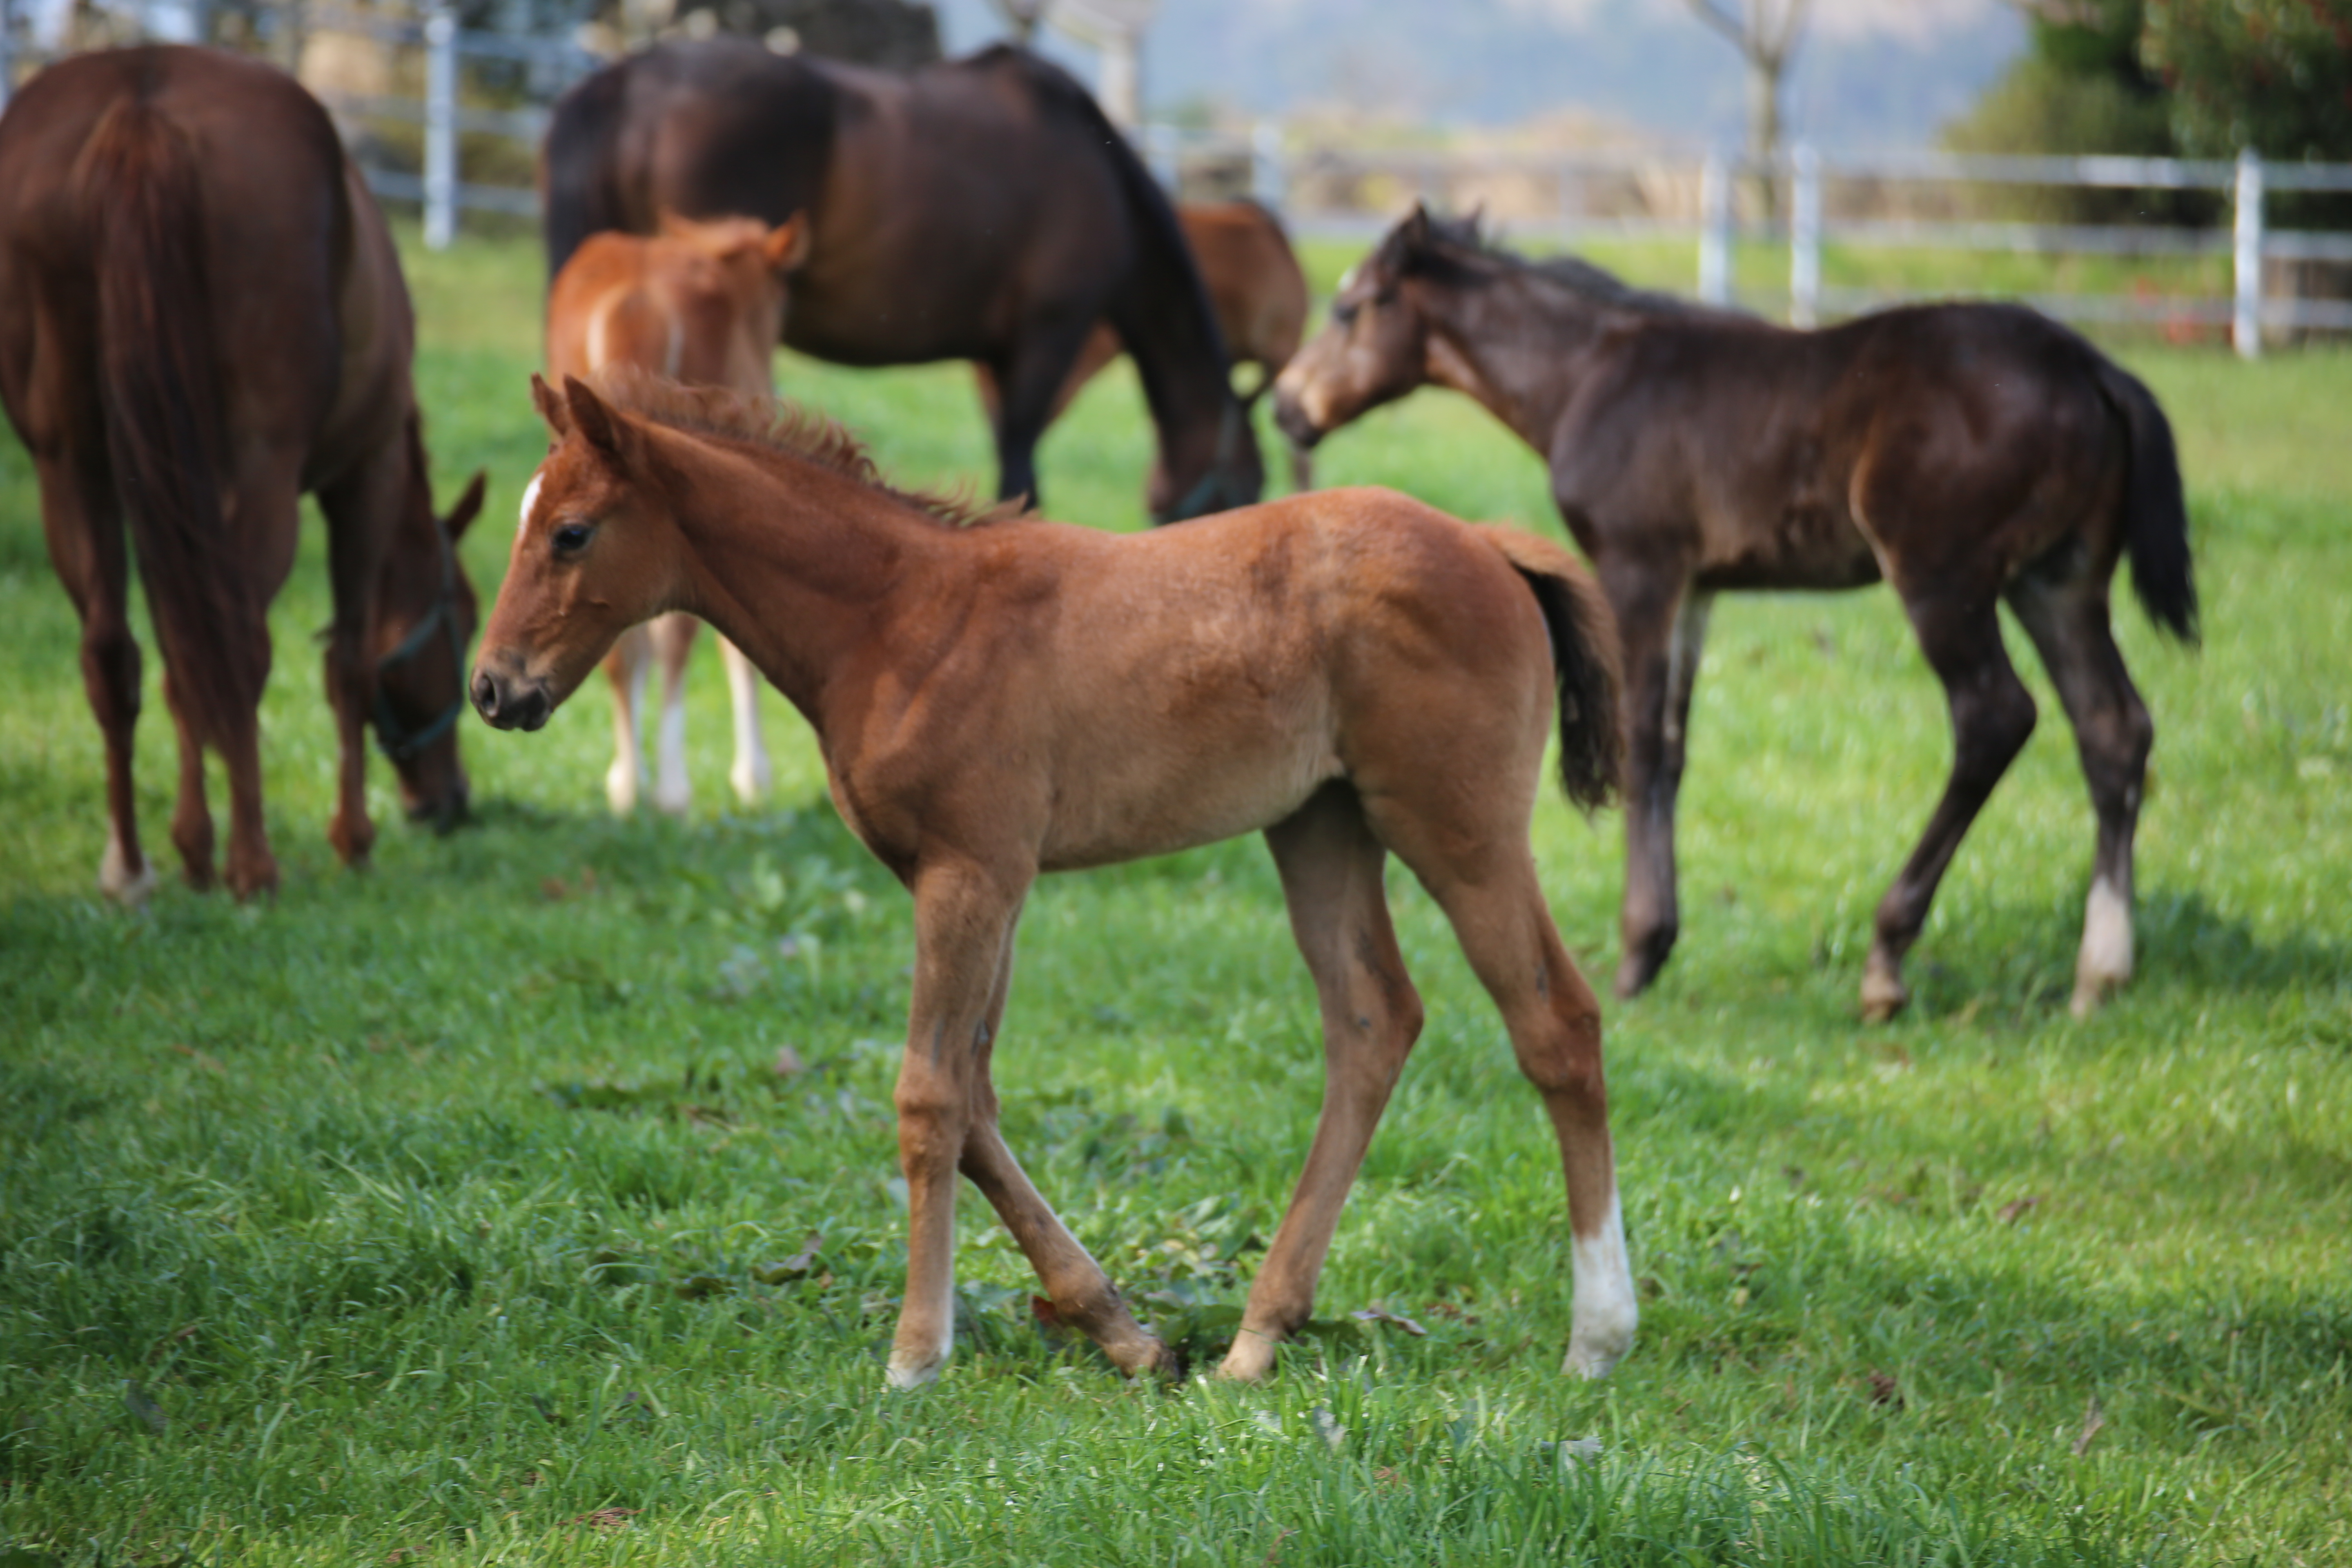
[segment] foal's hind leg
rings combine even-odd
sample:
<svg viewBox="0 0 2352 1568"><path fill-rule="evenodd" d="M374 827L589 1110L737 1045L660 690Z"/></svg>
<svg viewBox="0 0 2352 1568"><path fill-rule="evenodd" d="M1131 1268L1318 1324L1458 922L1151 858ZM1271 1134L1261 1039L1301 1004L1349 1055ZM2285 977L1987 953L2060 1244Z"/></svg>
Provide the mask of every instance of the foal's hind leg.
<svg viewBox="0 0 2352 1568"><path fill-rule="evenodd" d="M1474 832L1462 824L1382 809L1371 816L1380 836L1412 867L1446 913L1471 963L1504 1016L1520 1068L1539 1092L1555 1130L1567 1189L1572 1234L1573 1316L1563 1373L1591 1377L1604 1376L1630 1349L1639 1317L1625 1244L1609 1126L1598 1000L1563 946L1543 900L1527 839L1524 808L1514 827L1491 821Z"/></svg>
<svg viewBox="0 0 2352 1568"><path fill-rule="evenodd" d="M675 611L655 618L648 626L654 651L661 670L661 704L657 735L654 803L659 810L673 816L684 816L691 806L691 785L686 760L684 683L688 658L700 623L690 615Z"/></svg>
<svg viewBox="0 0 2352 1568"><path fill-rule="evenodd" d="M759 698L765 679L745 654L728 638L718 638L730 688L735 740L735 759L730 773L730 783L740 805L756 805L772 784L772 771L760 715Z"/></svg>
<svg viewBox="0 0 2352 1568"><path fill-rule="evenodd" d="M2074 730L2098 822L2096 850L2072 1007L2078 1017L2095 1009L2105 992L2129 980L2133 966L2133 837L2155 728L2113 641L2105 584L2084 579L2055 584L2030 574L2011 585L2009 601L2033 640L2058 689Z"/></svg>
<svg viewBox="0 0 2352 1568"><path fill-rule="evenodd" d="M1937 885L1975 816L2035 727L2035 704L2011 663L2003 647L1994 598L1990 593L1962 596L1906 593L1905 604L1929 664L1946 688L1956 752L1948 785L1917 846L1875 911L1875 941L1868 957L1861 994L1864 1015L1874 1022L1891 1017L1907 1004L1909 994L1901 979L1902 961L1924 925Z"/></svg>
<svg viewBox="0 0 2352 1568"><path fill-rule="evenodd" d="M1315 1288L1348 1194L1402 1067L1419 1035L1424 1015L1394 939L1381 877L1387 853L1370 829L1354 788L1334 783L1265 835L1282 878L1295 939L1316 981L1325 1044L1327 1087L1317 1131L1293 1199L1254 1283L1239 1332L1220 1371L1225 1376L1255 1380L1270 1370L1278 1343L1310 1316Z"/></svg>
<svg viewBox="0 0 2352 1568"><path fill-rule="evenodd" d="M1632 997L1646 988L1664 964L1679 934L1675 832L1676 804L1686 749L1688 713L1713 596L1685 588L1678 563L1614 560L1604 567L1601 579L1617 617L1624 655L1627 734L1625 811L1627 853L1621 922L1622 957L1615 987L1620 997Z"/></svg>
<svg viewBox="0 0 2352 1568"><path fill-rule="evenodd" d="M625 816L634 810L646 779L641 746L642 713L653 656L650 631L643 624L623 631L604 663L613 698L614 754L604 779L608 803L614 814Z"/></svg>

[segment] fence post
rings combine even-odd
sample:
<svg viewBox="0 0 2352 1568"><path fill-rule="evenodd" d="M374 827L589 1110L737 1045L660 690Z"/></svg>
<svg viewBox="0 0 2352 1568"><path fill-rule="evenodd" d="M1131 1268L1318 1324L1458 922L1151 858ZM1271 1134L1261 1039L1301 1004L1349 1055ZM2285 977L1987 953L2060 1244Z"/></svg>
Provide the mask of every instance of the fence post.
<svg viewBox="0 0 2352 1568"><path fill-rule="evenodd" d="M2234 291L2232 339L2237 354L2245 359L2259 358L2261 352L2261 319L2263 300L2263 181L2261 159L2251 147L2241 150L2236 167L2234 193Z"/></svg>
<svg viewBox="0 0 2352 1568"><path fill-rule="evenodd" d="M1698 295L1703 304L1727 308L1732 301L1730 262L1732 229L1731 178L1728 164L1719 150L1710 150L1702 166L1700 188L1701 228L1698 266Z"/></svg>
<svg viewBox="0 0 2352 1568"><path fill-rule="evenodd" d="M1809 330L1818 325L1822 213L1821 157L1810 143L1800 143L1793 149L1790 241L1790 319L1792 326Z"/></svg>
<svg viewBox="0 0 2352 1568"><path fill-rule="evenodd" d="M1272 120L1260 120L1253 125L1251 142L1251 195L1269 209L1279 212L1287 198L1283 155L1281 124Z"/></svg>
<svg viewBox="0 0 2352 1568"><path fill-rule="evenodd" d="M0 111L5 111L12 94L16 56L15 38L15 0L0 0Z"/></svg>
<svg viewBox="0 0 2352 1568"><path fill-rule="evenodd" d="M454 238L457 189L456 18L446 8L436 5L425 20L424 32L427 51L426 112L424 181L424 238L428 249L446 249Z"/></svg>

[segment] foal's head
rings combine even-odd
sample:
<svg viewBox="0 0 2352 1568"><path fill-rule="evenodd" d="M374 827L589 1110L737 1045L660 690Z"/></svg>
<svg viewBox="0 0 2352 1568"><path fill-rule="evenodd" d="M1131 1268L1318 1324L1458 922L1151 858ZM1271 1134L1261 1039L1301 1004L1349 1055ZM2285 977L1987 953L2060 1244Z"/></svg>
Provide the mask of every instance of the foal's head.
<svg viewBox="0 0 2352 1568"><path fill-rule="evenodd" d="M1432 282L1432 264L1446 237L1445 226L1417 204L1412 212L1388 233L1374 250L1344 275L1334 297L1328 323L1288 363L1276 382L1276 421L1291 439L1305 447L1371 409L1407 395L1428 380L1428 321L1421 294Z"/></svg>
<svg viewBox="0 0 2352 1568"><path fill-rule="evenodd" d="M560 393L533 375L533 397L554 441L525 493L508 573L485 631L471 685L472 701L484 719L499 729L537 730L593 670L625 629L674 606L687 570L686 542L665 500L646 483L648 437L644 425L614 407L579 379L567 377Z"/></svg>
<svg viewBox="0 0 2352 1568"><path fill-rule="evenodd" d="M364 651L373 668L373 706L365 717L394 769L407 816L446 830L464 819L470 788L459 758L457 724L466 696L466 652L478 620L478 600L457 554L457 545L482 506L487 475L478 471L446 516L434 514L423 441L411 421L408 491L398 531L377 578L373 619L375 643Z"/></svg>
<svg viewBox="0 0 2352 1568"><path fill-rule="evenodd" d="M653 268L688 263L677 280L689 295L709 291L719 297L710 300L741 334L742 342L757 355L753 363L761 372L782 331L788 307L790 274L804 264L812 247L812 234L805 213L796 213L775 227L749 217L691 219L665 212L658 237L649 245Z"/></svg>

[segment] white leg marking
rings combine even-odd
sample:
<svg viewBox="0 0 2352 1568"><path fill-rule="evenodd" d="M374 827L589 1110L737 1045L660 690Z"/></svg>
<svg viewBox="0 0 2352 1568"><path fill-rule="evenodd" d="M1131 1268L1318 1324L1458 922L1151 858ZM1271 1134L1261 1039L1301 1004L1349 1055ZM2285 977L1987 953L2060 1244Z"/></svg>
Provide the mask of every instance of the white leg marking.
<svg viewBox="0 0 2352 1568"><path fill-rule="evenodd" d="M2072 1006L2077 1016L2087 1016L2097 1005L2105 992L2128 980L2134 969L2134 943L2130 901L2103 875L2095 879L2088 897L2083 941L2078 960L2077 984Z"/></svg>
<svg viewBox="0 0 2352 1568"><path fill-rule="evenodd" d="M746 806L756 805L770 787L772 773L759 712L759 698L762 679L756 668L732 643L722 637L719 641L730 688L736 745L735 760L729 778L739 801Z"/></svg>
<svg viewBox="0 0 2352 1568"><path fill-rule="evenodd" d="M691 787L687 770L685 752L685 703L679 685L666 683L658 731L658 758L655 803L659 809L674 816L683 816L691 804Z"/></svg>
<svg viewBox="0 0 2352 1568"><path fill-rule="evenodd" d="M644 780L639 716L642 712L649 657L642 633L635 630L624 634L619 646L625 678L614 686L614 758L606 773L606 791L611 808L616 815L626 815L635 809Z"/></svg>
<svg viewBox="0 0 2352 1568"><path fill-rule="evenodd" d="M1632 1346L1639 1314L1625 1243L1619 1198L1612 1193L1606 1218L1593 1237L1574 1237L1571 1252L1574 1297L1571 1336L1562 1373L1595 1378L1605 1376Z"/></svg>
<svg viewBox="0 0 2352 1568"><path fill-rule="evenodd" d="M135 908L142 904L157 885L158 878L152 861L144 861L135 868L129 865L118 830L110 823L106 847L102 854L98 880L101 892L127 907Z"/></svg>
<svg viewBox="0 0 2352 1568"><path fill-rule="evenodd" d="M886 1371L887 1385L894 1391L908 1391L925 1386L936 1381L950 1357L953 1335L951 1317L942 1328L937 1343L921 1353L913 1355L894 1348Z"/></svg>

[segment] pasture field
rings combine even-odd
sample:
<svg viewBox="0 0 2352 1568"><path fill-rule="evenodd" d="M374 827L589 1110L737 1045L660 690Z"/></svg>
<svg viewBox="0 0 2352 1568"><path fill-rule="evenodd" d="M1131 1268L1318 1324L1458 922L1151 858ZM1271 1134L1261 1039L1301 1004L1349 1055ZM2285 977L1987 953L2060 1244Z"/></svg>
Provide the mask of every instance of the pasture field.
<svg viewBox="0 0 2352 1568"><path fill-rule="evenodd" d="M403 828L379 759L377 865L346 876L325 846L332 743L310 637L328 615L318 531L278 607L266 757L284 892L252 908L166 885L133 915L96 898L101 761L23 452L0 443L0 1564L869 1563L2347 1564L2352 1546L2352 358L2306 353L2246 366L2215 353L2126 347L2175 416L2189 477L2208 638L2200 655L2162 645L2126 600L2120 636L2159 728L2140 852L2139 978L2086 1024L2065 1014L2093 829L2067 728L2021 637L2012 637L2045 721L1962 849L1911 967L1915 1008L1890 1026L1856 1021L1868 913L1931 805L1949 753L1939 694L1886 594L1723 599L1700 688L1682 818L1685 937L1655 993L1606 1013L1621 1174L1645 1318L1636 1351L1605 1384L1559 1378L1570 1310L1564 1206L1548 1128L1429 900L1394 876L1400 934L1431 1014L1338 1237L1312 1329L1265 1387L1131 1385L1034 1321L1027 1268L975 1196L961 1211L958 1358L931 1391L886 1395L880 1363L904 1269L889 1097L911 953L908 901L838 823L804 727L772 696L780 788L756 813L725 795L724 681L707 653L692 678L697 809L683 824L604 811L605 697L593 687L536 737L464 730L480 822L444 840ZM1316 1012L1263 847L1242 842L1041 885L1030 906L999 1067L1008 1137L1080 1237L1196 1359L1220 1344L1302 1157L1320 1090ZM541 436L523 389L539 348L532 248L479 241L411 260L427 335L419 372L442 492L487 463L493 499L464 552L488 602ZM1556 530L1539 463L1465 402L1427 392L1327 445L1321 479L1399 484L1453 511ZM968 378L956 368L866 375L789 362L785 383L870 434L888 468L920 482L989 475ZM1050 510L1134 528L1148 435L1124 372L1091 391L1043 449ZM1613 969L1621 826L1545 801L1537 850L1564 935L1595 977ZM171 746L151 655L140 793L151 844L166 843Z"/></svg>

